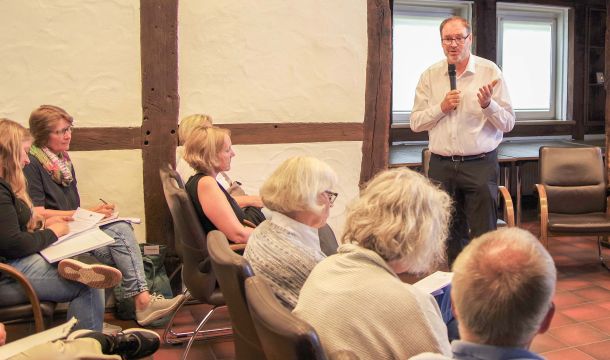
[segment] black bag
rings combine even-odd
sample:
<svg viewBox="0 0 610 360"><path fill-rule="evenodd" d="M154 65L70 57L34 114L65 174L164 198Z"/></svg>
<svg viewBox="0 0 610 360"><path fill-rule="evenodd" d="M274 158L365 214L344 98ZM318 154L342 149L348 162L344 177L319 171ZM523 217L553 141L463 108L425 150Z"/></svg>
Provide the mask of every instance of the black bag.
<svg viewBox="0 0 610 360"><path fill-rule="evenodd" d="M244 217L245 219L250 221L251 222L256 226L257 226L261 223L266 220L266 219L261 209L253 206L247 206L242 209L245 215Z"/></svg>
<svg viewBox="0 0 610 360"><path fill-rule="evenodd" d="M160 294L167 298L173 297L169 279L166 272L164 264L166 253L166 245L140 244L140 250L142 254L143 264L146 281L151 295L154 293ZM130 320L135 319L135 306L133 298L124 298L125 290L122 282L114 288L114 293L116 301L115 312L117 318L123 320ZM159 326L159 321L151 323L151 326Z"/></svg>

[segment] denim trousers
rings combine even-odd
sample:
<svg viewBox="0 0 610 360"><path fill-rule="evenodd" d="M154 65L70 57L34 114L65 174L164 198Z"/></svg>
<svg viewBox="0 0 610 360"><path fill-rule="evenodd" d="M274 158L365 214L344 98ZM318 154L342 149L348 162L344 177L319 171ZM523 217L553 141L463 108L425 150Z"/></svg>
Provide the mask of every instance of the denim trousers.
<svg viewBox="0 0 610 360"><path fill-rule="evenodd" d="M120 221L101 227L102 231L114 239L114 243L94 250L90 252L97 260L106 265L115 267L122 272L123 279L123 286L125 289L125 297L129 298L148 290L143 266L143 262L141 252L131 225L128 222Z"/></svg>
<svg viewBox="0 0 610 360"><path fill-rule="evenodd" d="M38 254L34 254L15 260L9 260L5 262L20 271L27 277L41 301L49 301L58 303L69 302L67 318L75 317L78 321L74 328L78 329L88 329L98 331L102 331L104 310L104 292L100 289L94 289L80 283L64 279L59 276L56 266L49 263ZM14 279L4 275L0 280L1 295L0 300L0 305L7 306L29 302L21 285L17 283Z"/></svg>

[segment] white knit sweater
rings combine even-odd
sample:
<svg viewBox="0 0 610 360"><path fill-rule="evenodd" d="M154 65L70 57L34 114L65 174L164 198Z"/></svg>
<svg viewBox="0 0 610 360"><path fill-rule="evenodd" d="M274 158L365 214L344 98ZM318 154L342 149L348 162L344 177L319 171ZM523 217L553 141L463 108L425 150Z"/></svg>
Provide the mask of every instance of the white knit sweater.
<svg viewBox="0 0 610 360"><path fill-rule="evenodd" d="M301 287L316 264L326 257L320 248L318 233L316 229L296 221L285 215L277 212L272 212L271 220L267 220L257 226L250 236L247 245L244 256L250 263L256 275L265 278L278 298L291 310L296 305Z"/></svg>
<svg viewBox="0 0 610 360"><path fill-rule="evenodd" d="M405 359L423 352L433 352L451 355L446 326L443 322L438 306L433 297L401 281L383 259L374 252L349 243L339 246L338 253L320 262L312 272L301 290L298 303L293 313L313 325L319 336L323 347L328 355L340 350L350 350L363 359Z"/></svg>

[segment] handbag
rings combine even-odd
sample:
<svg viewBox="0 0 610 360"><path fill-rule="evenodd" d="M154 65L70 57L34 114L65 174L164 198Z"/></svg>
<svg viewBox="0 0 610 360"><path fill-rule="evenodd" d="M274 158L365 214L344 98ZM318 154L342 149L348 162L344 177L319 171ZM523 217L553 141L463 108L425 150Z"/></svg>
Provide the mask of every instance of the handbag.
<svg viewBox="0 0 610 360"><path fill-rule="evenodd" d="M144 272L149 291L151 294L155 293L160 294L167 298L172 298L173 296L169 279L164 265L167 249L165 245L143 244L139 244L143 262ZM130 320L135 319L135 306L133 297L125 298L125 289L122 282L114 288L114 293L116 301L115 308L115 313L117 318L123 320ZM151 324L152 327L161 325L164 321L161 319Z"/></svg>

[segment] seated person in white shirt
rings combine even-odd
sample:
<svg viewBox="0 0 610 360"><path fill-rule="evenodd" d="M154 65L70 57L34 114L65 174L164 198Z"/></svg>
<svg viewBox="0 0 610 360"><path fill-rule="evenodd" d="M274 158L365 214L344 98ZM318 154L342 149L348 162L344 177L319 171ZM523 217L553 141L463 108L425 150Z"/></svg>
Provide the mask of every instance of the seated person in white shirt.
<svg viewBox="0 0 610 360"><path fill-rule="evenodd" d="M292 309L296 304L301 287L314 266L327 256L321 250L318 229L325 225L337 193L333 191L337 183L337 176L333 169L326 163L313 157L299 156L287 160L279 166L265 182L260 191L264 205L272 212L271 219L265 221L254 229L249 239L244 256L250 263L256 275L265 278L278 298L287 308Z"/></svg>
<svg viewBox="0 0 610 360"><path fill-rule="evenodd" d="M425 353L414 357L413 360L459 359L529 359L542 360L542 357L528 350L535 336L548 330L555 310L552 300L555 291L556 279L556 271L554 263L548 252L532 234L524 230L516 228L507 228L491 232L473 240L458 257L454 265L454 271L452 296L455 314L459 322L460 340L454 340L451 344L453 355L449 357L438 354Z"/></svg>

